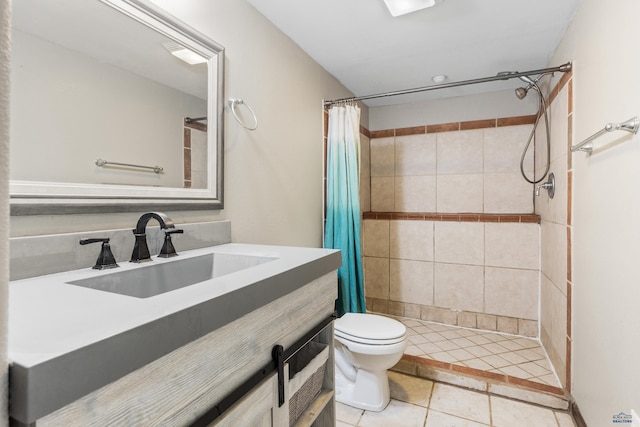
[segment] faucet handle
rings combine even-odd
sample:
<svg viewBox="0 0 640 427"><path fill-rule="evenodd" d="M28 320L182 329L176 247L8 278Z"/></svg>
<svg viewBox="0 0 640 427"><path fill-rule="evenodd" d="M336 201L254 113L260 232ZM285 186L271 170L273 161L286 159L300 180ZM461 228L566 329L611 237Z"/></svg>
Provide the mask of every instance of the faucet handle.
<svg viewBox="0 0 640 427"><path fill-rule="evenodd" d="M82 239L79 241L80 245L84 245L101 242L102 244L101 251L95 265L91 268L100 270L114 268L119 267L112 253L109 242L111 238L89 238L85 239Z"/></svg>
<svg viewBox="0 0 640 427"><path fill-rule="evenodd" d="M177 229L173 229L165 230L165 240L161 250L158 257L165 258L173 257L178 255L176 252L171 239L171 234L183 234L185 230L181 229Z"/></svg>

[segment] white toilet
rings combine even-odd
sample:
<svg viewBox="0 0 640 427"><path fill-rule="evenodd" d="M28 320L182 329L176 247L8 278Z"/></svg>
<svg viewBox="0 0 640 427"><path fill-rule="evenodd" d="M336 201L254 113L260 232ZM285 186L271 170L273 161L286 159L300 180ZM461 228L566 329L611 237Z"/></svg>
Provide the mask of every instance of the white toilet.
<svg viewBox="0 0 640 427"><path fill-rule="evenodd" d="M382 411L390 401L389 383L386 370L394 366L400 360L407 345L406 334L406 327L401 323L393 319L373 314L346 313L334 322L335 333L336 395L336 400L347 405L366 410L375 411Z"/></svg>

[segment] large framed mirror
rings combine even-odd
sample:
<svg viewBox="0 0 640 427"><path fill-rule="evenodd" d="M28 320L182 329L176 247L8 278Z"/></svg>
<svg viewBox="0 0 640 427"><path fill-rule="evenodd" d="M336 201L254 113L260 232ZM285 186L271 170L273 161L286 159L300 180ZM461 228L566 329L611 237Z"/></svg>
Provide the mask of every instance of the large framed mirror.
<svg viewBox="0 0 640 427"><path fill-rule="evenodd" d="M144 209L223 209L223 96L224 48L146 0L14 0L12 6L11 102L10 119L10 172L11 210L13 215L134 211Z"/></svg>

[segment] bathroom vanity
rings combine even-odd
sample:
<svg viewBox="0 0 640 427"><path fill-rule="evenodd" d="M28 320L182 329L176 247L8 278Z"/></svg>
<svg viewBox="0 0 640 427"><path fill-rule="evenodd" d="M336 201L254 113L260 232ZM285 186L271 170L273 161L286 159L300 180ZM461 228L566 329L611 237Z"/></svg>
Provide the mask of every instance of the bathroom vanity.
<svg viewBox="0 0 640 427"><path fill-rule="evenodd" d="M236 244L223 244L182 252L174 259L157 259L145 264L121 263L120 268L99 271L88 268L12 281L10 285L10 321L9 346L11 394L10 414L16 425L260 425L286 426L290 424L292 390L288 372L296 358L274 360L274 348L280 348L286 357L305 352L311 345L324 350L312 360L311 372L304 366L296 366L298 382L314 375L318 387L302 410L296 409L297 425L335 425L335 404L333 394L333 341L332 316L337 295L337 270L341 262L339 251L318 249ZM166 271L178 270L171 282L185 280L177 288L161 284ZM199 276L196 270L209 268L210 276ZM156 275L161 267L165 273Z"/></svg>

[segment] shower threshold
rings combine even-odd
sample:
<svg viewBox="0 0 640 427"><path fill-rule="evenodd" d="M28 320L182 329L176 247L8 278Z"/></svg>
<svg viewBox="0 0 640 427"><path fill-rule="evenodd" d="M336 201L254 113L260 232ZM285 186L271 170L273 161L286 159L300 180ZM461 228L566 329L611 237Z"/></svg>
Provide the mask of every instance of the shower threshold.
<svg viewBox="0 0 640 427"><path fill-rule="evenodd" d="M408 346L402 359L392 370L416 376L500 395L559 409L568 409L568 399L544 349L538 339L531 338L484 330L472 329L403 317L394 317L407 327Z"/></svg>

